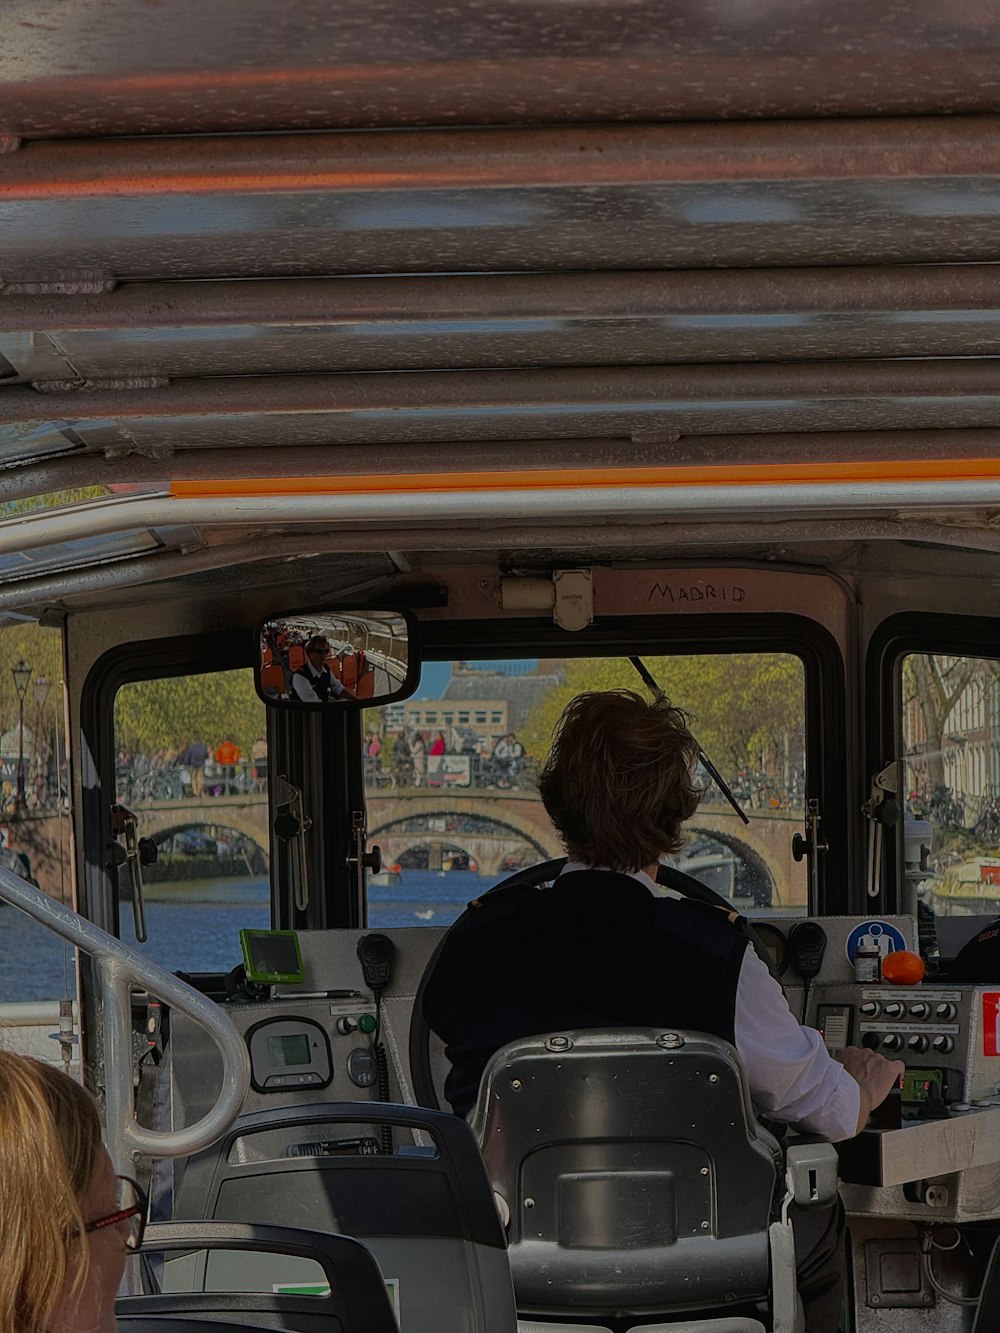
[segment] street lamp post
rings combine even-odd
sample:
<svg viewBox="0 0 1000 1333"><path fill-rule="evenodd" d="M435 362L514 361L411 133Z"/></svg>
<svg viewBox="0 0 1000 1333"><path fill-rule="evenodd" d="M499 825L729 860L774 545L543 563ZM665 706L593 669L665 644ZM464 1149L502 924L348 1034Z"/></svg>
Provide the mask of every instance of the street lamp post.
<svg viewBox="0 0 1000 1333"><path fill-rule="evenodd" d="M11 669L18 700L18 757L16 779L15 803L14 808L17 813L23 812L25 805L24 740L24 710L25 696L33 669L21 659L16 667Z"/></svg>
<svg viewBox="0 0 1000 1333"><path fill-rule="evenodd" d="M36 767L35 796L36 806L44 807L47 794L47 783L45 770L44 733L44 709L52 684L44 674L36 678L33 689L36 706Z"/></svg>

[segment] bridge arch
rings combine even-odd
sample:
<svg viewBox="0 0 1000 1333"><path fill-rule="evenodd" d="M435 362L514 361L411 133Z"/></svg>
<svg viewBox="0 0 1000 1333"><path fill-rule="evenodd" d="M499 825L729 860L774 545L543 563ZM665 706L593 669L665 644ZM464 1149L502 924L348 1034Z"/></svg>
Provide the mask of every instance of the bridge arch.
<svg viewBox="0 0 1000 1333"><path fill-rule="evenodd" d="M776 880L771 866L763 855L749 840L727 830L697 823L696 818L685 830L693 837L699 835L730 850L748 870L747 878L750 882L750 895L754 907L771 907L776 893ZM686 869L682 858L677 864L679 869Z"/></svg>
<svg viewBox="0 0 1000 1333"><path fill-rule="evenodd" d="M378 841L383 853L383 863L393 864L412 849L427 849L430 869L443 868L449 854L457 852L474 861L481 875L494 875L511 868L510 861L548 860L553 855L539 837L537 829L528 822L509 818L507 810L500 814L456 810L439 807L417 811L409 807L404 814L397 812L369 829L369 839Z"/></svg>

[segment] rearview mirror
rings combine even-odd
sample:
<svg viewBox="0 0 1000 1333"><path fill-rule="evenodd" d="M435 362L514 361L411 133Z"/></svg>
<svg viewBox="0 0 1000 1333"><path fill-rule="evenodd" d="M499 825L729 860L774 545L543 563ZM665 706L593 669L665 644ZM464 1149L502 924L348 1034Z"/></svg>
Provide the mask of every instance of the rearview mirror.
<svg viewBox="0 0 1000 1333"><path fill-rule="evenodd" d="M409 613L393 610L337 609L298 612L268 619L259 627L254 675L257 692L267 706L295 708L326 708L329 704L375 706L406 697L414 691L420 674L415 621Z"/></svg>

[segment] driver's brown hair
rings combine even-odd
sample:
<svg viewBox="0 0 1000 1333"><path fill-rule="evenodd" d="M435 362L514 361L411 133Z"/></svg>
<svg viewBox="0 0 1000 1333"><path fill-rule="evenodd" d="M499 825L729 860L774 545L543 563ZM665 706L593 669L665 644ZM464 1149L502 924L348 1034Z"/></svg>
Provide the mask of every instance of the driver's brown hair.
<svg viewBox="0 0 1000 1333"><path fill-rule="evenodd" d="M544 805L571 858L618 871L638 870L653 864L661 854L675 853L682 844L681 825L695 813L702 791L693 783L699 748L687 725L690 716L663 697L649 701L629 689L579 695L569 703L557 724L550 752L537 782Z"/></svg>

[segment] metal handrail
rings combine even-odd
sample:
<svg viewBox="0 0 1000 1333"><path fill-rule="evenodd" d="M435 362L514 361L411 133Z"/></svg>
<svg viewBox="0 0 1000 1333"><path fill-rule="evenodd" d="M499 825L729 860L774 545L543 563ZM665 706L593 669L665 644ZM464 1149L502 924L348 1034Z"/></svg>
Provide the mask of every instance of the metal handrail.
<svg viewBox="0 0 1000 1333"><path fill-rule="evenodd" d="M8 870L0 867L0 900L10 903L94 959L98 976L98 1008L103 1040L105 1076L105 1115L109 1150L118 1169L128 1168L137 1156L176 1157L198 1151L219 1139L242 1111L251 1080L248 1051L240 1033L220 1008L177 977ZM136 1122L132 1065L131 988L145 989L204 1028L218 1046L222 1059L222 1089L210 1112L192 1125L167 1131L149 1130Z"/></svg>

